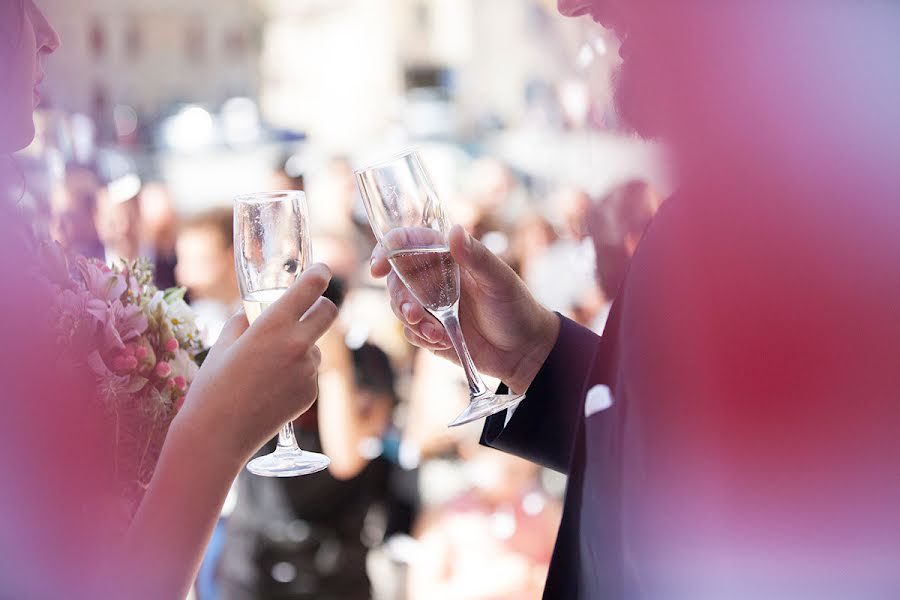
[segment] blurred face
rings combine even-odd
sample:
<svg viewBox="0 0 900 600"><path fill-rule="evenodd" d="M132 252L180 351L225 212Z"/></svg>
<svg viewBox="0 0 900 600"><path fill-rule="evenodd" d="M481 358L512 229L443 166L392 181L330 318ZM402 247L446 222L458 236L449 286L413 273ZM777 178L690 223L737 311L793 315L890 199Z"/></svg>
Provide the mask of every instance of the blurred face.
<svg viewBox="0 0 900 600"><path fill-rule="evenodd" d="M691 24L694 2L675 2L659 0L558 0L558 9L563 15L573 17L588 15L600 25L615 32L621 43L619 51L622 64L614 79L617 111L626 123L644 137L665 137L669 132L661 126L671 102L671 95L675 90L669 85L674 81L680 85L687 74L676 66L676 56L688 46L678 36L691 37L693 28Z"/></svg>
<svg viewBox="0 0 900 600"><path fill-rule="evenodd" d="M217 291L222 290L230 291L231 296L237 294L237 285L234 270L234 261L231 243L223 239L221 233L212 227L197 227L183 230L178 236L176 244L177 265L175 274L179 284L187 288L194 299L219 299Z"/></svg>
<svg viewBox="0 0 900 600"><path fill-rule="evenodd" d="M851 111L860 99L845 99L854 89L880 97L865 88L865 77L852 78L869 72L873 81L893 66L886 57L896 48L896 21L891 23L889 3L855 3L814 0L792 0L788 2L725 2L713 0L557 0L560 13L569 16L590 15L597 23L614 31L621 41L622 65L614 77L616 105L621 119L640 135L665 141L678 170L688 174L716 173L719 167L751 160L757 171L799 160L811 150L842 143L839 135L834 137L836 114L847 110L848 121L860 118ZM882 34L881 46L868 39ZM875 31L882 22L884 31Z"/></svg>
<svg viewBox="0 0 900 600"><path fill-rule="evenodd" d="M125 258L137 258L138 247L140 242L140 225L141 217L139 201L135 198L120 203L111 200L107 191L103 189L98 195L95 222L97 232L104 246Z"/></svg>
<svg viewBox="0 0 900 600"><path fill-rule="evenodd" d="M589 196L582 191L575 189L567 189L559 192L555 199L554 205L563 206L563 217L570 236L577 240L584 239L588 234L585 224L585 218L591 206L591 200Z"/></svg>
<svg viewBox="0 0 900 600"><path fill-rule="evenodd" d="M176 233L176 222L177 218L171 197L167 189L164 185L156 183L148 183L142 188L139 200L142 225L144 239L152 243L158 252L171 253L174 248Z"/></svg>
<svg viewBox="0 0 900 600"><path fill-rule="evenodd" d="M0 67L3 83L0 93L0 152L12 152L29 145L34 135L33 111L41 100L37 89L43 77L43 58L57 49L59 45L59 37L32 0L23 0L21 15L16 9L21 0L2 0L8 5L0 13L7 22L2 24L5 40L0 40ZM14 22L19 17L19 23Z"/></svg>
<svg viewBox="0 0 900 600"><path fill-rule="evenodd" d="M322 236L314 238L313 245L316 250L316 259L328 264L335 276L348 281L352 281L358 268L359 260L355 247L347 238L334 236Z"/></svg>
<svg viewBox="0 0 900 600"><path fill-rule="evenodd" d="M55 187L51 195L51 232L54 238L61 243L64 248L71 251L81 251L87 244L96 243L97 237L94 221L94 197L98 188L92 178L79 182L76 175L67 175L65 183Z"/></svg>

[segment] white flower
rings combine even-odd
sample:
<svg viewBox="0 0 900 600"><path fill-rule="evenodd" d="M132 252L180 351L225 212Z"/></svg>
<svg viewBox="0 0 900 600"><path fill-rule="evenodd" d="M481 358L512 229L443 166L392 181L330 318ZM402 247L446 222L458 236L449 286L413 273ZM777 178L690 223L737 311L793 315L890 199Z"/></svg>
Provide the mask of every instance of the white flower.
<svg viewBox="0 0 900 600"><path fill-rule="evenodd" d="M164 314L168 306L167 305L164 299L164 293L161 291L157 291L150 299L147 305L147 311L151 314Z"/></svg>
<svg viewBox="0 0 900 600"><path fill-rule="evenodd" d="M183 377L188 386L193 381L199 369L199 367L187 351L179 349L175 354L174 358L170 363L172 370L171 378Z"/></svg>
<svg viewBox="0 0 900 600"><path fill-rule="evenodd" d="M156 315L165 320L181 347L196 345L199 340L199 331L196 319L196 314L182 298L180 293L175 293L158 291L149 302L148 309L149 314Z"/></svg>
<svg viewBox="0 0 900 600"><path fill-rule="evenodd" d="M165 387L161 390L154 387L150 387L144 407L147 414L155 419L159 418L166 414L170 409L172 404L172 396L170 390Z"/></svg>
<svg viewBox="0 0 900 600"><path fill-rule="evenodd" d="M196 320L196 314L182 298L169 303L166 312L166 317L172 325L172 329L181 346L188 346L194 344L198 336L198 328Z"/></svg>

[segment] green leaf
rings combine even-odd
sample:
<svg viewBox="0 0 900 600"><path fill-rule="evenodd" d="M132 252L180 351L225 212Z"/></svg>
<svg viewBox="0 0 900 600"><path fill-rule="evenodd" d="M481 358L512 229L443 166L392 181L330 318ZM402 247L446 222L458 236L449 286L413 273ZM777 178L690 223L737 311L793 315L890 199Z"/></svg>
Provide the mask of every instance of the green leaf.
<svg viewBox="0 0 900 600"><path fill-rule="evenodd" d="M143 389L147 383L149 379L143 377L137 376L133 376L127 388L127 393L133 394Z"/></svg>
<svg viewBox="0 0 900 600"><path fill-rule="evenodd" d="M173 287L167 289L164 293L164 299L167 303L171 303L179 300L183 300L186 293L186 287Z"/></svg>
<svg viewBox="0 0 900 600"><path fill-rule="evenodd" d="M194 361L198 366L202 366L208 355L211 350L208 348L201 351L194 356Z"/></svg>

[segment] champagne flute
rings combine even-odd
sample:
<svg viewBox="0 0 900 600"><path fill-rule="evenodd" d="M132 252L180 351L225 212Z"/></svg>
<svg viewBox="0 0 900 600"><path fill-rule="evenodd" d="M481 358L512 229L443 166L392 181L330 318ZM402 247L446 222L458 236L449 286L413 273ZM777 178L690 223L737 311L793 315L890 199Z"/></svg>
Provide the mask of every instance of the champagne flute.
<svg viewBox="0 0 900 600"><path fill-rule="evenodd" d="M308 219L304 192L298 191L276 191L237 196L234 201L234 243L236 268L240 290L247 317L251 324L264 310L281 296L311 261L311 251L307 223ZM253 459L247 466L248 470L257 475L275 477L289 477L314 473L329 467L330 459L322 454L301 450L297 444L292 423L288 422L280 430L276 448L273 453Z"/></svg>
<svg viewBox="0 0 900 600"><path fill-rule="evenodd" d="M449 426L456 426L480 419L516 405L524 398L524 394L496 394L488 390L472 361L465 342L458 317L460 290L459 268L450 254L448 235L451 224L417 153L412 150L356 172L357 182L363 197L372 230L385 251L395 273L414 296L443 325L464 369L470 393L470 404Z"/></svg>

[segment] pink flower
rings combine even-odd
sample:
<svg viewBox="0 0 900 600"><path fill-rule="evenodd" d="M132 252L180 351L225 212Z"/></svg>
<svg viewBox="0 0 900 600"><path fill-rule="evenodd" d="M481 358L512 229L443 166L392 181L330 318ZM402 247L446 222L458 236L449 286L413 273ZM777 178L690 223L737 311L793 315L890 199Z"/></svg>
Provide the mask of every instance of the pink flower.
<svg viewBox="0 0 900 600"><path fill-rule="evenodd" d="M148 319L139 306L129 305L123 305L121 301L117 299L109 305L103 325L105 348L110 349L121 350L125 349L125 343L138 337L145 332L148 326Z"/></svg>
<svg viewBox="0 0 900 600"><path fill-rule="evenodd" d="M140 297L141 293L141 287L138 283L137 279L133 275L129 273L127 280L127 289L130 294L135 298Z"/></svg>
<svg viewBox="0 0 900 600"><path fill-rule="evenodd" d="M125 354L121 354L113 359L113 369L118 372L129 372L137 368L138 362L134 356L129 356Z"/></svg>
<svg viewBox="0 0 900 600"><path fill-rule="evenodd" d="M97 377L98 387L98 391L101 397L108 402L116 402L119 398L129 394L130 377L117 375L108 368L101 357L98 352L94 351L88 357L88 365Z"/></svg>
<svg viewBox="0 0 900 600"><path fill-rule="evenodd" d="M187 382L184 376L179 375L173 379L175 386L181 391L185 391L187 388Z"/></svg>
<svg viewBox="0 0 900 600"><path fill-rule="evenodd" d="M134 355L139 361L145 359L148 355L148 350L145 346L141 345L136 348L134 352Z"/></svg>
<svg viewBox="0 0 900 600"><path fill-rule="evenodd" d="M175 403L175 405L176 411L180 411L182 408L185 402L186 396L183 395L177 399Z"/></svg>
<svg viewBox="0 0 900 600"><path fill-rule="evenodd" d="M168 352L174 353L179 347L178 340L175 338L170 338L165 344L164 349Z"/></svg>
<svg viewBox="0 0 900 600"><path fill-rule="evenodd" d="M175 354L173 359L169 363L172 367L174 377L183 377L188 387L194 379L199 368L189 353L183 349L179 349Z"/></svg>
<svg viewBox="0 0 900 600"><path fill-rule="evenodd" d="M172 370L171 366L168 362L160 361L156 366L154 371L157 376L161 378L166 378L171 374Z"/></svg>
<svg viewBox="0 0 900 600"><path fill-rule="evenodd" d="M71 330L76 328L87 312L89 299L86 293L75 291L68 289L64 289L56 295L56 309L58 310L59 322L59 326L64 330Z"/></svg>
<svg viewBox="0 0 900 600"><path fill-rule="evenodd" d="M105 303L109 303L121 297L127 288L127 283L124 277L115 273L105 265L96 261L91 261L80 257L77 261L77 267L86 288L92 297Z"/></svg>

